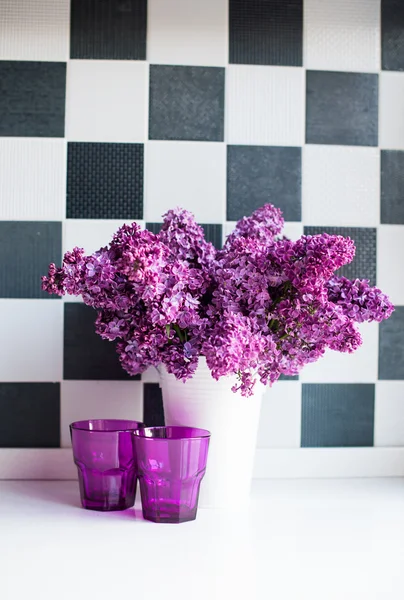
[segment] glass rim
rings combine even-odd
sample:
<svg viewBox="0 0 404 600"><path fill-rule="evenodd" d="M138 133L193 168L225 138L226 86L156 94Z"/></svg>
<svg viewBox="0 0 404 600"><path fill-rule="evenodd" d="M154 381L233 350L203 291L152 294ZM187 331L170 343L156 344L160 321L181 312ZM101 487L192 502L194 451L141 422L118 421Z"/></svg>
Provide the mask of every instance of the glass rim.
<svg viewBox="0 0 404 600"><path fill-rule="evenodd" d="M76 421L70 423L69 428L77 431L84 431L94 433L106 433L129 432L133 432L140 428L143 429L145 425L141 421L125 419L97 419L87 419ZM103 422L107 421L112 422L120 422L125 421L135 423L137 423L137 427L120 428L104 430L102 429L89 429L88 427L80 426L78 425L83 424L88 424L92 421L99 421Z"/></svg>
<svg viewBox="0 0 404 600"><path fill-rule="evenodd" d="M138 428L137 430L132 430L132 434L138 438L146 440L161 441L165 441L169 440L173 441L190 440L206 439L211 437L211 432L205 429L197 427L187 426L174 425L170 426L155 426ZM184 437L174 438L169 438L149 437L145 435L140 435L139 430L141 429L143 433L145 431L151 431L171 429L175 429L179 430L184 429L191 429L197 431L202 433L194 436L186 435Z"/></svg>

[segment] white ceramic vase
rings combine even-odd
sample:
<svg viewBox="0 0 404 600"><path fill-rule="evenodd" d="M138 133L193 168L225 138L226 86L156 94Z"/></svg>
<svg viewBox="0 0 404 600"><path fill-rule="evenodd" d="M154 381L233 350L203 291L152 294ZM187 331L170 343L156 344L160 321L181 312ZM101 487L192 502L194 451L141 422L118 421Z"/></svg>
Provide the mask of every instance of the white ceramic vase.
<svg viewBox="0 0 404 600"><path fill-rule="evenodd" d="M223 377L218 381L214 380L206 364L206 360L202 356L199 360L198 368L192 379L182 383L164 369L160 370L160 376L166 425L180 425L193 426L206 429L211 432L211 437L206 474L201 485L199 501L199 507L238 509L246 505L249 499L256 445L261 402L265 387L256 383L254 396L247 398L230 390L236 379L232 377Z"/></svg>

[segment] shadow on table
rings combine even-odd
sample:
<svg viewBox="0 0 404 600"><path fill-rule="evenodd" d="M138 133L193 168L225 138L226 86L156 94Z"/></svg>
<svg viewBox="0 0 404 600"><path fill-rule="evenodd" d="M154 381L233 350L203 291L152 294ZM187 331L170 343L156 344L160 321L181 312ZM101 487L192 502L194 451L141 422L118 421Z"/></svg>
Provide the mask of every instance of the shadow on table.
<svg viewBox="0 0 404 600"><path fill-rule="evenodd" d="M78 483L73 481L31 481L22 483L21 487L19 491L19 495L42 501L46 503L53 504L63 505L72 509L77 509L77 515L80 511L83 515L93 515L93 518L112 518L118 520L143 520L142 511L139 506L122 511L95 511L83 509L80 502Z"/></svg>

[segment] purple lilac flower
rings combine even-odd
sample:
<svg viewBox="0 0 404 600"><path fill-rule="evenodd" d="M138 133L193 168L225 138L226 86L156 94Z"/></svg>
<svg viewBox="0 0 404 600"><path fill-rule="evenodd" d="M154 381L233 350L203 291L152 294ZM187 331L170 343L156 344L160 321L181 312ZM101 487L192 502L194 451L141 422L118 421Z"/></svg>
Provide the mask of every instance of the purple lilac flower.
<svg viewBox="0 0 404 600"><path fill-rule="evenodd" d="M159 234L159 239L170 248L173 253L177 255L180 259L188 261L188 263L198 263L204 267L214 259L215 251L213 245L205 241L203 229L196 223L193 214L183 209L177 208L177 209L168 211L163 217L164 219L162 228Z"/></svg>
<svg viewBox="0 0 404 600"><path fill-rule="evenodd" d="M364 280L356 279L352 281L344 277L338 277L334 276L327 283L328 298L332 302L340 306L346 315L352 320L360 323L366 321L375 321L379 322L390 317L394 309L388 297L377 288L369 286L369 280Z"/></svg>
<svg viewBox="0 0 404 600"><path fill-rule="evenodd" d="M226 246L231 246L234 240L240 237L259 240L265 244L271 244L276 236L282 231L284 224L284 220L282 216L282 211L270 204L266 204L253 212L251 216L242 218L236 225L234 230L227 239Z"/></svg>
<svg viewBox="0 0 404 600"><path fill-rule="evenodd" d="M42 278L42 288L50 293L81 295L85 303L97 310L96 331L105 340L115 341L122 367L133 376L152 366L163 365L179 379L185 381L195 373L199 356L204 355L214 378L237 374L239 381L233 389L247 396L252 394L255 383L272 384L281 374L296 375L305 364L316 361L329 349L344 352L354 352L362 342L356 323L387 319L394 309L387 296L364 280L351 281L334 273L341 267L353 260L355 248L351 239L333 235L303 236L295 242L279 237L283 226L282 212L269 204L240 220L220 252L204 240L203 231L188 211L178 209L167 212L159 235L141 229L136 223L120 227L109 245L88 256L79 247L65 254L62 268L50 264L48 276Z"/></svg>

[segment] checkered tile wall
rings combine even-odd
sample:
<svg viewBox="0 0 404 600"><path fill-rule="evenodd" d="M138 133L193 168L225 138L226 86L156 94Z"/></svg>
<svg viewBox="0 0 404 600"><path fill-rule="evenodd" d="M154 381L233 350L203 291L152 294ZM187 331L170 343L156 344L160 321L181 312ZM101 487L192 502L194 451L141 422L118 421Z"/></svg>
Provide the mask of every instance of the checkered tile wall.
<svg viewBox="0 0 404 600"><path fill-rule="evenodd" d="M354 356L330 354L295 378L284 378L266 394L261 416L259 447L404 446L404 2L393 0L138 0L1 0L0 17L0 447L39 448L69 446L68 423L74 419L112 416L144 419L149 425L163 422L160 391L154 372L131 380L120 368L112 346L93 334L94 313L76 299L50 298L40 290L40 277L52 260L59 264L64 251L78 244L90 252L103 245L121 223L136 220L157 231L164 211L178 204L193 211L211 241L219 247L236 220L269 200L283 209L289 237L325 231L351 235L357 243L357 259L344 270L349 277L368 277L390 294L398 309L387 323L363 327L364 345Z"/></svg>

